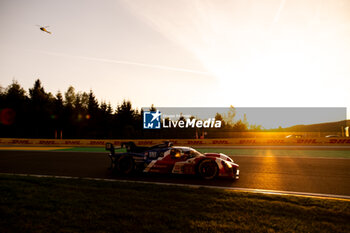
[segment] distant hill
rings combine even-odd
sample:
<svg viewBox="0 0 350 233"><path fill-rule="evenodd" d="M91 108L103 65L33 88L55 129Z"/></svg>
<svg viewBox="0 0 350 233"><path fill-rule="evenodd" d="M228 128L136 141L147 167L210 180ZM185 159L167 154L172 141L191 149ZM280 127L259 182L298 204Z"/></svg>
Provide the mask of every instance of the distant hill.
<svg viewBox="0 0 350 233"><path fill-rule="evenodd" d="M331 122L324 123L305 125L297 125L285 128L275 129L274 129L270 131L289 132L341 132L342 127L350 126L350 120L343 120L345 121Z"/></svg>

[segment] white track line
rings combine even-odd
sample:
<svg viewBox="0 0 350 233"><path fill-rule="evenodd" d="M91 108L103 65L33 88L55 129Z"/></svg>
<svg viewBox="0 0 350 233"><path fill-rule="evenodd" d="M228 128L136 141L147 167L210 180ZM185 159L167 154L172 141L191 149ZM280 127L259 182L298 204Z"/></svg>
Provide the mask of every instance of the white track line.
<svg viewBox="0 0 350 233"><path fill-rule="evenodd" d="M168 183L159 182L143 181L122 180L112 179L98 178L80 177L62 176L46 175L26 174L4 173L0 173L0 175L27 176L31 177L48 178L72 179L90 180L99 181L117 182L126 183L151 184L159 185L174 186L184 187L197 188L202 188L219 189L236 191L254 193L266 194L277 195L282 195L297 196L313 198L334 199L341 200L350 201L350 196L342 195L327 194L317 193L299 192L287 191L272 190L258 189L245 188L233 187L215 186L203 185L188 184Z"/></svg>

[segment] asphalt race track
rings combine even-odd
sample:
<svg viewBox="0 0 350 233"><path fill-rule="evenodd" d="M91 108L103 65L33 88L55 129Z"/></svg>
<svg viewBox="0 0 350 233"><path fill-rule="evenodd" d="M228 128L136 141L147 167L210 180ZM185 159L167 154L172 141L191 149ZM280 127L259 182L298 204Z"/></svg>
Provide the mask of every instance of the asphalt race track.
<svg viewBox="0 0 350 233"><path fill-rule="evenodd" d="M181 176L172 176L141 174L131 177L115 177L108 168L110 165L110 161L106 153L78 152L60 152L38 151L0 151L0 173L32 174L41 175L49 175L117 179L123 179L143 181L206 185L259 189L330 194L350 196L350 159L332 158L310 158L276 157L242 156L234 157L235 162L240 165L240 179L235 181L219 179L208 181L195 177Z"/></svg>

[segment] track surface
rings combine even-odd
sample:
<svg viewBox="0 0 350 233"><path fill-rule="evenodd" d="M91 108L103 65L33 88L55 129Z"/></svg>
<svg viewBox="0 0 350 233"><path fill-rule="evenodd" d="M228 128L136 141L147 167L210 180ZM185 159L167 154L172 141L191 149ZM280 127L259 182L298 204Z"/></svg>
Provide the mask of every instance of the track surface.
<svg viewBox="0 0 350 233"><path fill-rule="evenodd" d="M110 161L106 153L63 152L33 151L0 151L0 173L34 174L43 175L72 176L78 177L109 178L173 183L206 185L247 188L303 192L343 195L350 195L350 159L324 158L304 158L280 157L238 156L234 158L235 162L239 164L241 177L238 181L222 180L218 179L210 181L202 180L198 178L185 176L172 176L141 174L133 177L114 177L108 169Z"/></svg>

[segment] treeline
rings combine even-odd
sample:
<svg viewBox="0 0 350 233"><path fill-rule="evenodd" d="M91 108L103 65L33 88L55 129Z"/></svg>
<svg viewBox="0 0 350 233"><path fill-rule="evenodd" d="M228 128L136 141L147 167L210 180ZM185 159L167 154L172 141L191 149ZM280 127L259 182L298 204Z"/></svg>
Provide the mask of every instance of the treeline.
<svg viewBox="0 0 350 233"><path fill-rule="evenodd" d="M130 101L124 101L113 110L110 103L103 102L99 103L91 89L89 93L83 92L77 92L71 85L63 95L60 91L55 95L49 92L46 92L39 79L35 81L33 88L32 86L27 93L16 80L6 88L0 88L0 137L31 138L60 138L61 134L63 138L131 138L139 135L142 127L141 114L138 110L132 109Z"/></svg>
<svg viewBox="0 0 350 233"><path fill-rule="evenodd" d="M28 92L23 89L19 83L15 81L6 88L0 88L0 137L23 138L63 138L67 139L76 138L89 138L93 139L98 138L102 139L107 138L193 138L204 136L209 137L213 135L219 137L219 129L211 129L206 132L195 129L175 129L143 130L142 110L132 108L131 102L125 100L113 110L111 104L103 101L99 103L91 89L89 93L83 92L77 92L71 85L64 94L59 91L54 96L51 92L46 92L39 78ZM218 113L215 118L223 121L223 126L220 131L230 130L239 131L248 131L248 126L247 122L240 120L236 122L231 121L234 116L234 108L232 112L229 118L225 119ZM151 110L155 110L152 104Z"/></svg>

